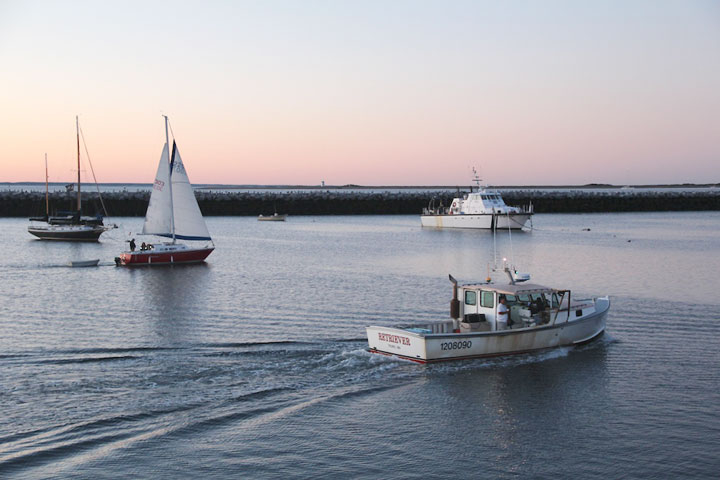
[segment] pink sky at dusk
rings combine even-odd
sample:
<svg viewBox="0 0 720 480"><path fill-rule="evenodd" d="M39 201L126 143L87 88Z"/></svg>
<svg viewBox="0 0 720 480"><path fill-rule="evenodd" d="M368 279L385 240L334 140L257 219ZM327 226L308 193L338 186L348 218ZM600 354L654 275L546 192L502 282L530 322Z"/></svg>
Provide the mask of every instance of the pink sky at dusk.
<svg viewBox="0 0 720 480"><path fill-rule="evenodd" d="M0 106L0 182L44 181L43 154L48 154L51 181L72 181L75 158L75 114L79 116L99 182L152 182L164 139L162 113L168 115L193 183L258 184L467 185L471 166L476 166L489 184L631 184L720 182L720 4L711 1L605 2L596 5L569 1L530 2L434 1L359 2L313 1L169 3L22 2L0 1Z"/></svg>

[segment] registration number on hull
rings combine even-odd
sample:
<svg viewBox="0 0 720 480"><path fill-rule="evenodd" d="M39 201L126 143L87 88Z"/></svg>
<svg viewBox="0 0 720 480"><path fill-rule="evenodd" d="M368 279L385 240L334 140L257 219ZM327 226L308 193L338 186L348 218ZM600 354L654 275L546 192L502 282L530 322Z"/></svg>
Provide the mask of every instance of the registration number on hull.
<svg viewBox="0 0 720 480"><path fill-rule="evenodd" d="M440 344L441 350L445 351L472 348L472 341L468 340L467 341L463 341L443 342Z"/></svg>

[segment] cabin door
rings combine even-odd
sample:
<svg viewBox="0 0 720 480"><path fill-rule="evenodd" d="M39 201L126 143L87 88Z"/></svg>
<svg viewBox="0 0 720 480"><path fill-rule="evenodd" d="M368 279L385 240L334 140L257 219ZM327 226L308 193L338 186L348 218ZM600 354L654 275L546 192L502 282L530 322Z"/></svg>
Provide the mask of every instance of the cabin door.
<svg viewBox="0 0 720 480"><path fill-rule="evenodd" d="M496 308L496 292L484 290L480 292L479 307L479 313L485 314L485 320L494 324Z"/></svg>
<svg viewBox="0 0 720 480"><path fill-rule="evenodd" d="M478 313L478 309L479 297L478 292L474 290L464 290L463 317L472 314Z"/></svg>

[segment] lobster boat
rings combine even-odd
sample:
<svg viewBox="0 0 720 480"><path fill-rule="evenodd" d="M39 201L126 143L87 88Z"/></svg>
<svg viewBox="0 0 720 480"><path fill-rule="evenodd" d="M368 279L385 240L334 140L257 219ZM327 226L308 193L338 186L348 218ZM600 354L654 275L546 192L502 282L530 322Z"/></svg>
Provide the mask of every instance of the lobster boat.
<svg viewBox="0 0 720 480"><path fill-rule="evenodd" d="M490 281L460 285L451 275L453 290L450 319L426 324L393 327L371 326L366 328L370 352L394 356L420 363L488 357L524 353L553 348L587 343L601 336L605 329L610 300L607 296L582 299L575 299L567 289L557 289L535 284L521 282L528 277L521 278L505 266L510 280L510 284L497 284Z"/></svg>

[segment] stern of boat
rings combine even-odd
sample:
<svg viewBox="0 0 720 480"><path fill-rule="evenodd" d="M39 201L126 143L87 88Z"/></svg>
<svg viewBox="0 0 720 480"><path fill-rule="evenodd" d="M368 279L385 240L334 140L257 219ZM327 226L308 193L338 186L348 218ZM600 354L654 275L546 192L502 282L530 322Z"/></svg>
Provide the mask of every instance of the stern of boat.
<svg viewBox="0 0 720 480"><path fill-rule="evenodd" d="M418 362L424 363L427 359L425 338L419 334L403 329L388 327L371 326L366 328L369 348L371 352L397 356Z"/></svg>

